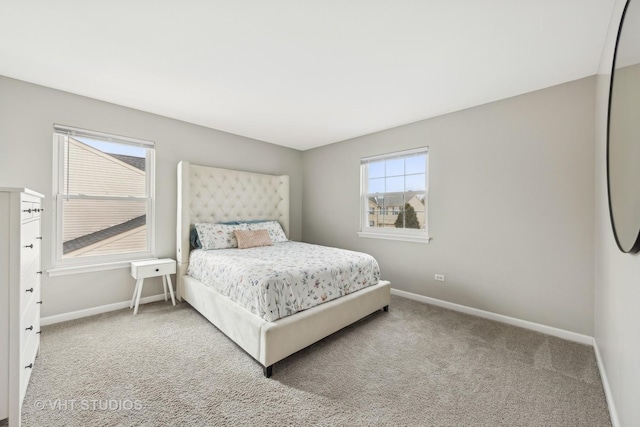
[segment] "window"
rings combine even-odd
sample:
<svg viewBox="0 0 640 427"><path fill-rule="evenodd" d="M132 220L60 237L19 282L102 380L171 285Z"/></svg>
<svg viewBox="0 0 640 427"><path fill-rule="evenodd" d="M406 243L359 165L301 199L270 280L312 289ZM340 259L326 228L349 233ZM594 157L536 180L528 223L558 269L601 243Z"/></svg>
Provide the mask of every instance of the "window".
<svg viewBox="0 0 640 427"><path fill-rule="evenodd" d="M54 130L54 183L56 240L55 245L55 268L101 264L150 257L154 252L154 171L155 143L96 132L55 125Z"/></svg>
<svg viewBox="0 0 640 427"><path fill-rule="evenodd" d="M388 239L428 242L428 153L428 147L416 149L365 158L361 159L361 227L360 236Z"/></svg>

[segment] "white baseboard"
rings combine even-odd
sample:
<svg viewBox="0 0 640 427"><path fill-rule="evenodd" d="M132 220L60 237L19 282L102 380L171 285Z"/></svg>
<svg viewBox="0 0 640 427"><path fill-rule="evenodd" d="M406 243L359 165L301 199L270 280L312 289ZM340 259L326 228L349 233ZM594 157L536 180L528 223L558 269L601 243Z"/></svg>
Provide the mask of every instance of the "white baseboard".
<svg viewBox="0 0 640 427"><path fill-rule="evenodd" d="M395 295L460 312L504 323L543 333L571 341L589 345L593 345L593 337L549 326L507 316L470 307L412 293L392 288L391 293Z"/></svg>
<svg viewBox="0 0 640 427"><path fill-rule="evenodd" d="M613 398L612 392L610 388L606 372L597 343L597 341L594 337L593 341L593 345L600 374L601 379L603 386L610 415L611 422L613 427L620 427L620 424Z"/></svg>
<svg viewBox="0 0 640 427"><path fill-rule="evenodd" d="M81 318L104 313L130 307L131 300L85 309L41 318L40 322L41 326L44 326L62 322ZM140 304L144 304L164 300L164 294L161 294L140 298Z"/></svg>

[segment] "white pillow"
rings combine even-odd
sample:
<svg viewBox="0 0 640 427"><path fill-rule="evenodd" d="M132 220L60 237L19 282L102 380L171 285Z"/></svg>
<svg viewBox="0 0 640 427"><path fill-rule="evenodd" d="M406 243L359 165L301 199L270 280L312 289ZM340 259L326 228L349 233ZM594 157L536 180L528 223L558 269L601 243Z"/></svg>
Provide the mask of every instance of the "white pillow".
<svg viewBox="0 0 640 427"><path fill-rule="evenodd" d="M237 248L238 244L233 231L240 230L247 230L247 225L245 224L232 225L212 223L196 223L195 227L198 233L199 240L204 250L219 249Z"/></svg>
<svg viewBox="0 0 640 427"><path fill-rule="evenodd" d="M273 243L284 242L288 240L279 222L275 220L270 220L272 221L267 221L255 223L248 223L246 224L249 230L255 230L266 229Z"/></svg>

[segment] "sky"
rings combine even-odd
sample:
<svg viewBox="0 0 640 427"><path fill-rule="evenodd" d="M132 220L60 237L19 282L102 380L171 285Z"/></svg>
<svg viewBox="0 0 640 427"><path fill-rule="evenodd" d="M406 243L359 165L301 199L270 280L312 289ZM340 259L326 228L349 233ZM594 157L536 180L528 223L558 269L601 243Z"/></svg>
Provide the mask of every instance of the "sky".
<svg viewBox="0 0 640 427"><path fill-rule="evenodd" d="M146 150L145 148L124 144L97 140L85 137L80 137L74 136L73 138L79 141L103 152L111 154L118 154L144 158L146 157Z"/></svg>

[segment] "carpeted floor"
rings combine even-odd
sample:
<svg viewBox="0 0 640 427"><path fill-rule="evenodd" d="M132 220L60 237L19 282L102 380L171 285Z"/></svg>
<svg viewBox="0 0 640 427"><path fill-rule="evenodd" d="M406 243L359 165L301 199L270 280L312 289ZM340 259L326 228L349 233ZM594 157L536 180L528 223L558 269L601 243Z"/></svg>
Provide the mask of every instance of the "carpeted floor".
<svg viewBox="0 0 640 427"><path fill-rule="evenodd" d="M266 426L298 425L517 426L610 426L606 403L592 348L522 329L393 296L389 314L380 311L275 365L272 379L264 379L261 367L186 303L174 307L164 302L144 305L135 318L129 309L43 328L41 350L23 406L23 426L166 426L243 425Z"/></svg>

